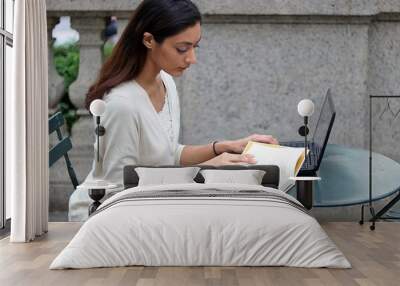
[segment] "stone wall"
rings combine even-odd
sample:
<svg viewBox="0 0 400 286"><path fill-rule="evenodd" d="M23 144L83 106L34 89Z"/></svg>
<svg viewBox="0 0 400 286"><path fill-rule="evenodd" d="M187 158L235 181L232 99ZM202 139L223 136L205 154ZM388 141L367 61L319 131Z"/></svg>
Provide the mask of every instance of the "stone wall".
<svg viewBox="0 0 400 286"><path fill-rule="evenodd" d="M298 139L297 130L303 120L298 116L296 107L299 100L309 98L315 102L318 115L326 89L331 88L337 110L337 117L330 142L355 147L368 148L368 94L400 94L400 0L338 0L334 1L264 0L241 1L237 0L195 0L204 16L203 34L197 56L198 62L180 78L176 79L181 101L181 141L185 144L203 144L215 139L234 139L253 133L264 133L273 134L281 140ZM81 118L74 128L72 138L75 144L75 150L72 159L82 180L90 169L92 154L91 120L83 108L84 93L93 79L100 64L101 32L105 24L105 16L117 15L124 26L132 11L140 1L102 1L98 0L74 1L47 0L48 15L49 19L62 15L71 15L72 25L81 35L81 65L78 79L71 88L71 99L80 109ZM400 147L392 144L399 139L400 132L384 137L390 130L376 126L374 133L379 143L381 151L399 160ZM67 198L71 190L59 185L66 182L66 175L54 175L51 182L51 188L57 196ZM312 127L317 119L315 115L311 120Z"/></svg>

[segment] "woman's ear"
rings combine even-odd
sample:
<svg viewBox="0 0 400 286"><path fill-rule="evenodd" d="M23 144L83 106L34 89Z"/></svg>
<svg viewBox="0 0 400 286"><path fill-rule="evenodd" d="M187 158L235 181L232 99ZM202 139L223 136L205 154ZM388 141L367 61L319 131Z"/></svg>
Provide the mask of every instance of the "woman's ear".
<svg viewBox="0 0 400 286"><path fill-rule="evenodd" d="M144 32L143 37L143 43L147 48L151 50L153 47L154 42L154 38L152 34L147 32Z"/></svg>

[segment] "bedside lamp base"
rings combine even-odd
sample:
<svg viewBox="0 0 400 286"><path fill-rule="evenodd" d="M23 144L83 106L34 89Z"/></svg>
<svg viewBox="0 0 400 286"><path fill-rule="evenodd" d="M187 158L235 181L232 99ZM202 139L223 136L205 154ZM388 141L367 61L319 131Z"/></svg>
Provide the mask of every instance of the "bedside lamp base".
<svg viewBox="0 0 400 286"><path fill-rule="evenodd" d="M100 205L100 200L104 197L106 189L89 189L88 192L90 198L95 201L89 206L89 216L94 212L95 212Z"/></svg>
<svg viewBox="0 0 400 286"><path fill-rule="evenodd" d="M308 210L312 209L313 205L313 181L317 181L322 179L319 177L305 177L298 176L300 177L289 177L290 180L295 181L297 194L297 200L302 203L304 207Z"/></svg>
<svg viewBox="0 0 400 286"><path fill-rule="evenodd" d="M296 181L297 195L297 200L301 202L304 206L306 209L310 210L313 206L313 181L302 181L298 180L300 181Z"/></svg>

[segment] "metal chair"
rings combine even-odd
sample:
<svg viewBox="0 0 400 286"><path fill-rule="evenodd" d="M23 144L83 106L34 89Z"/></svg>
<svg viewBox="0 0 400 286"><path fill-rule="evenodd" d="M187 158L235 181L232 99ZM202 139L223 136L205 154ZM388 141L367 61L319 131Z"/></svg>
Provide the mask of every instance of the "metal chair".
<svg viewBox="0 0 400 286"><path fill-rule="evenodd" d="M62 157L64 157L67 166L67 170L71 181L73 186L75 190L79 184L74 170L68 155L68 151L72 150L72 145L70 137L63 137L61 130L61 128L65 123L64 117L61 112L58 112L49 118L49 135L56 131L59 142L49 151L49 168L57 161Z"/></svg>

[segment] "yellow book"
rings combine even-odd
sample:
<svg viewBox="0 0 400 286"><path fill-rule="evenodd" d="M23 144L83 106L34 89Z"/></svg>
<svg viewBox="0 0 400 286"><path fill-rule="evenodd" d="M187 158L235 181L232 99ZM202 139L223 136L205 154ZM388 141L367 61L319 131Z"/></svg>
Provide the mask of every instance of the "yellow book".
<svg viewBox="0 0 400 286"><path fill-rule="evenodd" d="M289 147L285 146L261 143L257 142L249 141L242 154L250 154L254 155L258 165L276 165L280 168L279 189L285 192L289 191L296 183L288 178L292 177L296 177L300 169L304 162L305 158L305 151L304 147ZM308 155L309 150L307 150Z"/></svg>

